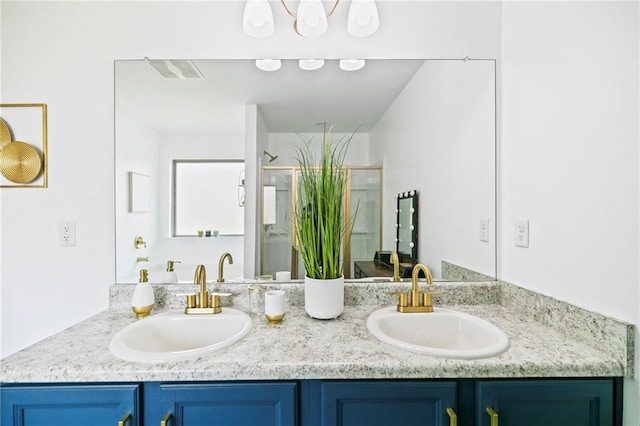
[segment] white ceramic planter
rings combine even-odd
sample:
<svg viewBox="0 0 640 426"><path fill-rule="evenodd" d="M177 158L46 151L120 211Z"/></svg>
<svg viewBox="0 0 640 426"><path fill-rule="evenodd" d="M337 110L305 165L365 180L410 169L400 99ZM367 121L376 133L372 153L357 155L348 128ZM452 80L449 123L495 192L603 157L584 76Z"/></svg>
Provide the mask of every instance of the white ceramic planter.
<svg viewBox="0 0 640 426"><path fill-rule="evenodd" d="M344 310L344 277L326 280L305 277L305 310L310 317L318 319L334 319L341 315Z"/></svg>

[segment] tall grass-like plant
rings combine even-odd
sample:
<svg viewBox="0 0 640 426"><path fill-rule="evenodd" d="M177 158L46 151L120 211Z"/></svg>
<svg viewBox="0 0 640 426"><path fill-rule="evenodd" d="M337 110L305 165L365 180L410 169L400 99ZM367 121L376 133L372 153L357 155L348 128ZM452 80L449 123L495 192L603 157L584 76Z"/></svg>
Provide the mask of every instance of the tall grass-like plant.
<svg viewBox="0 0 640 426"><path fill-rule="evenodd" d="M296 157L300 172L297 194L297 200L294 216L294 227L299 246L299 250L306 269L307 277L315 279L334 279L343 276L343 265L341 261L341 245L345 234L351 232L352 218L344 218L344 197L347 177L344 163L347 150L353 135L343 137L336 141L332 140L331 129L325 131L319 160L311 146L311 138L307 139L303 147L296 149Z"/></svg>

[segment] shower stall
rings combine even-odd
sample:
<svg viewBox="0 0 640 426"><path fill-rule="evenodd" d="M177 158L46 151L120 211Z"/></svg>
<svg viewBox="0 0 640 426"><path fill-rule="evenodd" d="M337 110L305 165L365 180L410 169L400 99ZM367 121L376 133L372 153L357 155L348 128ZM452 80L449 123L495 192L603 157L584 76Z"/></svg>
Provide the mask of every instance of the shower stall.
<svg viewBox="0 0 640 426"><path fill-rule="evenodd" d="M296 248L297 244L294 233L292 213L296 200L296 193L299 171L297 167L263 166L261 177L260 260L260 275L273 275L279 271L291 271L292 279L303 279L305 274L304 265ZM344 169L347 176L347 185L345 191L345 218L355 216L351 229L351 237L343 240L344 277L353 278L353 262L361 260L372 260L376 251L381 249L382 237L382 166L351 166Z"/></svg>

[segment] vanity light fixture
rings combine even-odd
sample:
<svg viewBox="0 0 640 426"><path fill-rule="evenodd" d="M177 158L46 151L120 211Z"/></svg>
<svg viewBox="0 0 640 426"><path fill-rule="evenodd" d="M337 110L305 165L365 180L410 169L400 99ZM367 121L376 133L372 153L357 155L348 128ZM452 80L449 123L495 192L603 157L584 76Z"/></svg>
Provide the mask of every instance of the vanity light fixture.
<svg viewBox="0 0 640 426"><path fill-rule="evenodd" d="M274 23L272 11L269 5L269 0L247 0L245 7L243 18L243 29L245 33L255 38L267 38L274 34Z"/></svg>
<svg viewBox="0 0 640 426"><path fill-rule="evenodd" d="M336 1L327 13L321 0L300 0L296 14L286 5L285 0L279 0L287 14L294 19L294 29L300 36L310 38L318 37L324 34L328 28L328 19L335 11L341 0ZM246 0L245 8L243 16L243 30L250 36L257 38L267 38L274 34L274 24L273 13L269 4L269 0ZM348 12L347 29L351 35L359 37L369 36L379 28L379 16L375 0L351 0L351 4Z"/></svg>
<svg viewBox="0 0 640 426"><path fill-rule="evenodd" d="M299 67L303 70L307 71L311 71L319 69L324 65L324 60L322 59L300 59L299 62Z"/></svg>
<svg viewBox="0 0 640 426"><path fill-rule="evenodd" d="M261 70L264 71L270 72L279 70L281 67L281 60L279 59L259 59L254 63L256 63L256 67Z"/></svg>
<svg viewBox="0 0 640 426"><path fill-rule="evenodd" d="M280 69L282 65L282 59L257 59L255 62L257 68L263 71L270 72L276 71ZM365 65L365 59L339 59L339 67L344 71L356 71L362 69ZM325 60L323 59L299 59L299 66L302 70L309 71L317 70L324 66Z"/></svg>
<svg viewBox="0 0 640 426"><path fill-rule="evenodd" d="M351 0L351 4L349 9L347 27L349 34L359 37L365 37L374 33L379 28L379 16L376 4L374 0Z"/></svg>
<svg viewBox="0 0 640 426"><path fill-rule="evenodd" d="M321 0L300 0L297 15L293 15L288 13L294 17L294 28L298 34L303 37L310 38L318 37L324 34L328 28L328 21L327 19L333 12L338 3L338 0L332 9L327 15Z"/></svg>
<svg viewBox="0 0 640 426"><path fill-rule="evenodd" d="M341 59L339 62L339 66L342 70L347 71L355 71L359 70L363 68L365 64L365 60L363 59Z"/></svg>

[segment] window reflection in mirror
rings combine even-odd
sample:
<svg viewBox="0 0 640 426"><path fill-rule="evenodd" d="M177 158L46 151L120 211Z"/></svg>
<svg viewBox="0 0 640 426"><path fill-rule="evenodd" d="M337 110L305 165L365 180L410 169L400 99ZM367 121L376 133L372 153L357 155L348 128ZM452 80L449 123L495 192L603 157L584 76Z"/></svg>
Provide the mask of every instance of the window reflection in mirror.
<svg viewBox="0 0 640 426"><path fill-rule="evenodd" d="M203 236L244 235L243 187L244 161L240 160L173 160L173 195L172 236L176 237L187 236Z"/></svg>

